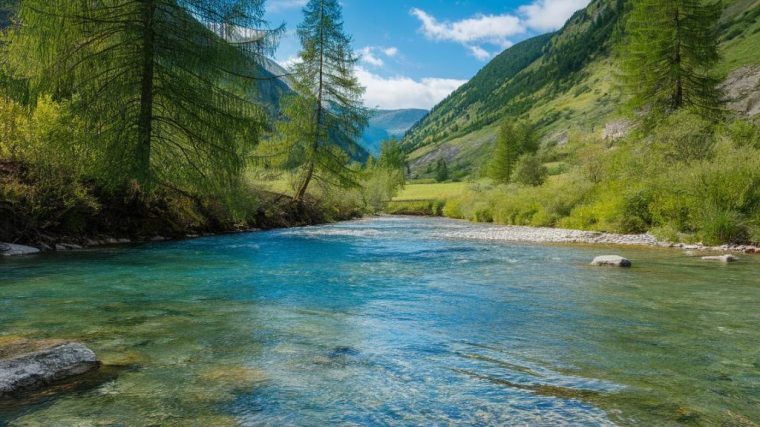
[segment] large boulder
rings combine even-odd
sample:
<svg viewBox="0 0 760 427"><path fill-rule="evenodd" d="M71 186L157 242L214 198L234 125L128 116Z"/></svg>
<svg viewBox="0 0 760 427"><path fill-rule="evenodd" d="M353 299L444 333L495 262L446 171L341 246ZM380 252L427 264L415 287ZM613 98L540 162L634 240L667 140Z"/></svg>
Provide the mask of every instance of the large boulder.
<svg viewBox="0 0 760 427"><path fill-rule="evenodd" d="M100 364L94 352L81 343L60 341L32 341L20 339L0 347L0 398L12 396L41 389L63 380L81 375L98 368Z"/></svg>
<svg viewBox="0 0 760 427"><path fill-rule="evenodd" d="M14 244L8 243L0 243L0 256L18 256L36 254L40 252L40 250L36 248L28 246Z"/></svg>
<svg viewBox="0 0 760 427"><path fill-rule="evenodd" d="M627 268L632 266L632 262L629 260L620 256L614 255L606 255L604 256L598 256L592 261L591 265L596 266L601 266L620 267Z"/></svg>

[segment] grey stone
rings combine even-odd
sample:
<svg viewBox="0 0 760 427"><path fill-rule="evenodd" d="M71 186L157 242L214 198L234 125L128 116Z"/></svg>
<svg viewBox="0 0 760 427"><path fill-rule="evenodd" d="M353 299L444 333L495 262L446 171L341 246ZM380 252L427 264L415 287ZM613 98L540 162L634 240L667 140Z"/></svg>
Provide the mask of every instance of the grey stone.
<svg viewBox="0 0 760 427"><path fill-rule="evenodd" d="M603 139L608 140L618 140L624 138L629 132L632 126L632 124L627 120L619 120L613 122L607 123L603 132Z"/></svg>
<svg viewBox="0 0 760 427"><path fill-rule="evenodd" d="M626 268L632 266L632 262L629 260L620 256L614 255L607 255L605 256L598 256L592 261L591 265L596 266L603 266L622 267Z"/></svg>
<svg viewBox="0 0 760 427"><path fill-rule="evenodd" d="M732 255L728 255L716 256L708 256L702 257L702 260L709 261L719 261L725 263L729 263L739 261L737 260L739 259Z"/></svg>
<svg viewBox="0 0 760 427"><path fill-rule="evenodd" d="M8 243L0 243L0 255L5 256L19 256L36 254L40 253L40 249L32 247Z"/></svg>
<svg viewBox="0 0 760 427"><path fill-rule="evenodd" d="M100 364L94 352L81 343L71 342L56 345L29 353L18 355L8 359L0 360L0 397L5 397L24 392L39 390L58 381L77 376L98 368Z"/></svg>

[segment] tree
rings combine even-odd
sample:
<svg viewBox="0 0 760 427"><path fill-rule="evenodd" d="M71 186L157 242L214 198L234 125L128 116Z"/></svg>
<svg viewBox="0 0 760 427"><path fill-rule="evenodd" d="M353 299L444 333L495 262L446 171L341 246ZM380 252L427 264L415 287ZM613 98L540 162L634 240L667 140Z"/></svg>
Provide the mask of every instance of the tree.
<svg viewBox="0 0 760 427"><path fill-rule="evenodd" d="M52 94L57 98L70 98L92 131L94 142L103 152L101 176L106 183L117 185L133 182L144 190L159 185L189 188L226 188L238 180L246 152L256 141L265 121L261 108L253 104L246 95L255 76L256 64L273 45L277 31L268 31L263 20L263 0L23 0L18 11L20 29L12 34L7 49L11 69L16 76L27 79L33 95Z"/></svg>
<svg viewBox="0 0 760 427"><path fill-rule="evenodd" d="M437 161L436 166L436 182L446 182L449 178L449 174L448 167L447 163L445 159L442 158Z"/></svg>
<svg viewBox="0 0 760 427"><path fill-rule="evenodd" d="M718 50L718 23L721 13L722 2L706 3L701 0L635 0L626 25L626 38L622 46L622 66L624 86L631 96L631 107L639 110L648 108L657 114L687 107L695 108L704 114L714 114L719 107L718 81L710 72L720 58Z"/></svg>
<svg viewBox="0 0 760 427"><path fill-rule="evenodd" d="M492 155L488 164L487 175L498 183L508 183L512 177L514 170L514 166L517 161L523 154L537 152L538 146L531 127L525 123L508 120L502 124Z"/></svg>
<svg viewBox="0 0 760 427"><path fill-rule="evenodd" d="M402 149L400 143L397 138L392 138L381 143L379 163L382 167L389 169L399 169L403 171L406 169L406 155Z"/></svg>
<svg viewBox="0 0 760 427"><path fill-rule="evenodd" d="M348 167L349 155L339 143L342 137L355 141L359 139L367 122L368 113L362 105L363 88L354 74L355 66L358 60L351 47L351 38L343 32L342 8L338 0L309 0L304 9L304 20L298 28L302 49L299 55L300 62L294 66L293 78L297 94L289 98L283 111L284 119L278 126L275 146L284 147L286 159L283 163L295 166L300 180L293 200L302 202L312 180L316 179L330 186L358 186L357 172Z"/></svg>
<svg viewBox="0 0 760 427"><path fill-rule="evenodd" d="M512 181L521 184L533 186L539 186L544 183L548 174L548 169L544 166L539 157L535 154L527 154L520 157L514 167Z"/></svg>

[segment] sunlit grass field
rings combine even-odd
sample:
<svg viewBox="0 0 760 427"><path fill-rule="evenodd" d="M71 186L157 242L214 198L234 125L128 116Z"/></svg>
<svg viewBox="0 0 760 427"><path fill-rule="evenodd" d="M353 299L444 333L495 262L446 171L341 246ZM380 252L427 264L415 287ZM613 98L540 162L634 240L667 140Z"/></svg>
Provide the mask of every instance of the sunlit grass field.
<svg viewBox="0 0 760 427"><path fill-rule="evenodd" d="M440 199L446 199L460 195L466 192L472 184L467 182L452 182L450 183L426 183L414 184L416 183L407 184L403 190L392 200L397 201L427 200Z"/></svg>

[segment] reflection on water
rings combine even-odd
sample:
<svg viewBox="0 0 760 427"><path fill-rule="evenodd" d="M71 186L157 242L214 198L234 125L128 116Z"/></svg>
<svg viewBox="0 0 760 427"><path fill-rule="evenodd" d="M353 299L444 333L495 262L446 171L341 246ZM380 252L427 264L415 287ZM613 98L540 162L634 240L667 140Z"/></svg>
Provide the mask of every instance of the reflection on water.
<svg viewBox="0 0 760 427"><path fill-rule="evenodd" d="M46 399L0 406L0 425L324 425L328 424L397 425L463 424L678 425L751 425L760 421L760 278L760 260L747 257L734 266L707 264L676 251L578 246L549 246L453 240L446 233L478 225L435 219L381 218L344 224L0 261L0 335L36 338L73 338L88 343L110 367L129 367L105 379ZM587 267L591 258L609 250L634 259L635 267L625 271Z"/></svg>

